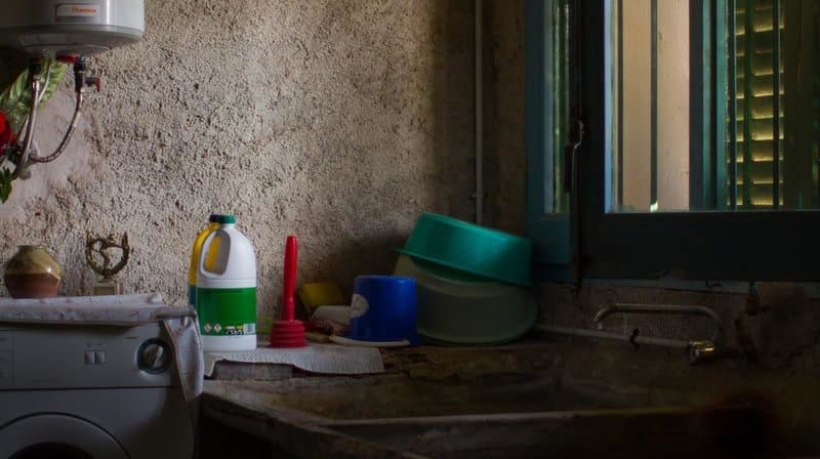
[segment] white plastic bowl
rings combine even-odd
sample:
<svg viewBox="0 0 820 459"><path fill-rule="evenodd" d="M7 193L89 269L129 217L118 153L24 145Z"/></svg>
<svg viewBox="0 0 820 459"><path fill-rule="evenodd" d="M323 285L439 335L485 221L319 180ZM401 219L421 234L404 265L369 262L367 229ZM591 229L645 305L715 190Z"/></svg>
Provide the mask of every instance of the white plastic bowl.
<svg viewBox="0 0 820 459"><path fill-rule="evenodd" d="M529 289L508 284L478 280L474 281L448 278L425 269L423 264L404 255L400 255L393 274L415 278L417 286L417 326L419 334L429 341L445 344L462 344L479 345L500 344L519 338L531 328L537 319L538 307Z"/></svg>

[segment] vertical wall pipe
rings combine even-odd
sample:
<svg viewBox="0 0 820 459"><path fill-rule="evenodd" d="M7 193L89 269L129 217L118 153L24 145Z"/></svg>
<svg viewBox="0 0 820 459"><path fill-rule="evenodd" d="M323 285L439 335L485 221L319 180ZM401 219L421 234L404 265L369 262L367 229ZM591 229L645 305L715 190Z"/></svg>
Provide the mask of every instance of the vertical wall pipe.
<svg viewBox="0 0 820 459"><path fill-rule="evenodd" d="M483 222L483 207L484 193L483 160L484 153L483 130L483 12L483 0L475 0L475 35L474 39L475 45L475 191L474 195L475 201L475 222L480 226Z"/></svg>

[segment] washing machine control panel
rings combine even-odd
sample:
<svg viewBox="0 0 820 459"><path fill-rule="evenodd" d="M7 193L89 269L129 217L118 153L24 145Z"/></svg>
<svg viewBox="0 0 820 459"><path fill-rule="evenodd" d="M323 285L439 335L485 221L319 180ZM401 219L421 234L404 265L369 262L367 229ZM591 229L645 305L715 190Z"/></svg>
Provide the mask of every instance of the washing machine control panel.
<svg viewBox="0 0 820 459"><path fill-rule="evenodd" d="M0 329L0 389L94 388L107 387L165 387L178 385L175 375L173 350L157 324L130 328L108 327L58 327L6 328Z"/></svg>

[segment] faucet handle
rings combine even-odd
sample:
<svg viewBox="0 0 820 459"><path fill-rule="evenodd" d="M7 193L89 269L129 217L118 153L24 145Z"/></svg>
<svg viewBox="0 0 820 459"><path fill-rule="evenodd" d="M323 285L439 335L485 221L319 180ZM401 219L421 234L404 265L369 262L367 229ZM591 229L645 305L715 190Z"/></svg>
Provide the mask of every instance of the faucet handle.
<svg viewBox="0 0 820 459"><path fill-rule="evenodd" d="M717 346L713 341L707 340L699 340L697 341L691 341L687 348L687 357L690 364L695 364L706 360L710 360L716 357L717 351Z"/></svg>

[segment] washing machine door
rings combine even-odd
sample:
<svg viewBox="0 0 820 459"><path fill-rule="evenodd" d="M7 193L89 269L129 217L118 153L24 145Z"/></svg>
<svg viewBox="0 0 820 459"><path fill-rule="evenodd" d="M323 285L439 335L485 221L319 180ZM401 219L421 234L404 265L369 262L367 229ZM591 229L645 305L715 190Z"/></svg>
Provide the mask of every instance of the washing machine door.
<svg viewBox="0 0 820 459"><path fill-rule="evenodd" d="M0 428L0 458L19 459L59 458L72 459L128 459L127 454L113 437L99 427L87 421L72 416L56 414L41 414L18 419L5 426Z"/></svg>

